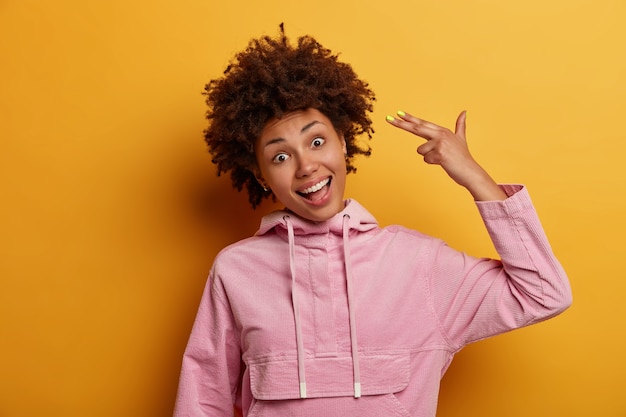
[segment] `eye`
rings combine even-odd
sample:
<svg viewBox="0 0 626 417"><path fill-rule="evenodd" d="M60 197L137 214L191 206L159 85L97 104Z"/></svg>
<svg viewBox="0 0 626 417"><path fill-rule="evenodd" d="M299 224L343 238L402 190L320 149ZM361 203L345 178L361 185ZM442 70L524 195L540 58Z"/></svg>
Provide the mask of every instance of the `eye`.
<svg viewBox="0 0 626 417"><path fill-rule="evenodd" d="M315 148L318 147L322 146L325 143L325 139L324 139L320 137L315 137L311 143L311 147Z"/></svg>
<svg viewBox="0 0 626 417"><path fill-rule="evenodd" d="M289 159L289 155L288 154L283 152L276 155L272 160L273 163L279 164Z"/></svg>

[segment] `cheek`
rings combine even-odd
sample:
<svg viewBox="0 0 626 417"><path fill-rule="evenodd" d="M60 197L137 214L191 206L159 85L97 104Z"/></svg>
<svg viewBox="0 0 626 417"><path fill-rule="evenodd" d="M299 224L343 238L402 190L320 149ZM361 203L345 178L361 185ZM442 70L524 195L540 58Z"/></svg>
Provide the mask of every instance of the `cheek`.
<svg viewBox="0 0 626 417"><path fill-rule="evenodd" d="M335 157L334 160L333 164L336 168L338 174L341 172L346 172L346 166L347 166L346 162L346 158L344 154L342 152L342 154Z"/></svg>
<svg viewBox="0 0 626 417"><path fill-rule="evenodd" d="M266 175L265 179L274 191L275 193L279 193L290 185L289 178L287 173L283 171L275 169L266 169Z"/></svg>

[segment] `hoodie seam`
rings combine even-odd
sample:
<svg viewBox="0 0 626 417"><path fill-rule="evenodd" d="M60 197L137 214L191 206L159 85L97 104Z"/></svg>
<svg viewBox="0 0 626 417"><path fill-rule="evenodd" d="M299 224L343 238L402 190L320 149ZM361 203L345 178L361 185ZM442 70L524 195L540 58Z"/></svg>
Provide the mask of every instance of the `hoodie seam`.
<svg viewBox="0 0 626 417"><path fill-rule="evenodd" d="M434 273L437 256L441 249L446 244L442 241L439 241L436 248L428 248L429 251L433 251L434 253L431 259L426 280L426 285L429 308L437 324L437 327L444 341L452 352L457 352L462 348L463 344L458 344L454 343L446 331L435 307L434 298L432 290L433 273Z"/></svg>

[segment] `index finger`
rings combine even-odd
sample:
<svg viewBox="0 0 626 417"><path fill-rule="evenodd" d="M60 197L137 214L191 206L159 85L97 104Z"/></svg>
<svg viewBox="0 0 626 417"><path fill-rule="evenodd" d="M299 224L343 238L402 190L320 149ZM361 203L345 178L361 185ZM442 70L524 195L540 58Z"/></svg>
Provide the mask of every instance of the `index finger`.
<svg viewBox="0 0 626 417"><path fill-rule="evenodd" d="M413 123L422 125L429 128L435 129L439 129L442 127L436 124L417 117L401 110L397 110L397 116L398 116L403 120Z"/></svg>
<svg viewBox="0 0 626 417"><path fill-rule="evenodd" d="M443 128L437 125L398 110L399 119L389 115L386 118L387 122L410 133L412 133L427 140L431 140L439 134L440 134Z"/></svg>

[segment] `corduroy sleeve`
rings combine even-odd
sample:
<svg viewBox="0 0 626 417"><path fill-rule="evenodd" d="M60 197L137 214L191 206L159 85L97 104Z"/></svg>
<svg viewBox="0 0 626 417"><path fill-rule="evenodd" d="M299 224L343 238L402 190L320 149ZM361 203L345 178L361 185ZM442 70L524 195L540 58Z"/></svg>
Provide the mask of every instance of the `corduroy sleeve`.
<svg viewBox="0 0 626 417"><path fill-rule="evenodd" d="M240 406L239 391L239 384L241 365L240 337L223 288L214 268L209 277L184 355L174 414L175 417L200 417L233 415L235 406Z"/></svg>
<svg viewBox="0 0 626 417"><path fill-rule="evenodd" d="M434 260L430 284L434 307L444 332L452 346L459 348L468 343L553 317L570 306L572 299L571 290L566 274L552 251L526 189L518 185L501 185L509 198L503 201L476 202L487 229L501 260L475 258L454 250L443 244L439 247Z"/></svg>

